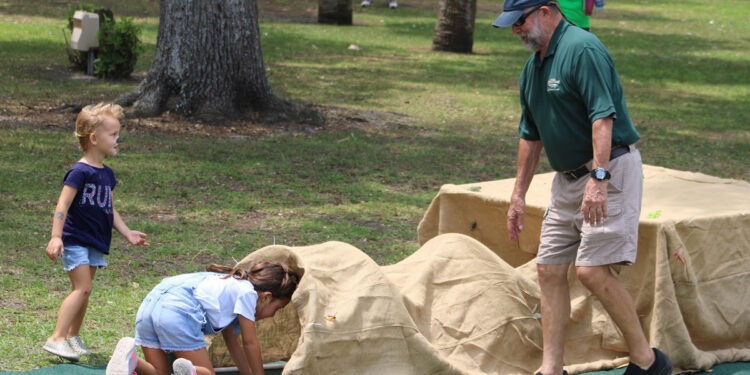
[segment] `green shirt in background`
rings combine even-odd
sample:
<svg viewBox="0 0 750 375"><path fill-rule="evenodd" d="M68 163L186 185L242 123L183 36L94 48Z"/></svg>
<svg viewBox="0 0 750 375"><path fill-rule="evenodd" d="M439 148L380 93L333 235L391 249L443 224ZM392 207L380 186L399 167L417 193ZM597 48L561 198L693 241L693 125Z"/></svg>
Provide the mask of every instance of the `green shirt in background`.
<svg viewBox="0 0 750 375"><path fill-rule="evenodd" d="M522 112L518 135L525 140L541 140L547 156L553 169L557 171L573 170L593 159L592 125L595 120L613 115L612 146L625 146L635 143L640 137L634 127L628 114L623 91L610 54L595 35L561 20L552 37L543 60L539 61L539 52L534 53L525 64L520 80L520 97Z"/></svg>
<svg viewBox="0 0 750 375"><path fill-rule="evenodd" d="M587 29L590 28L590 16L585 15L584 10L584 0L558 0L560 9L565 16L570 21L579 27Z"/></svg>

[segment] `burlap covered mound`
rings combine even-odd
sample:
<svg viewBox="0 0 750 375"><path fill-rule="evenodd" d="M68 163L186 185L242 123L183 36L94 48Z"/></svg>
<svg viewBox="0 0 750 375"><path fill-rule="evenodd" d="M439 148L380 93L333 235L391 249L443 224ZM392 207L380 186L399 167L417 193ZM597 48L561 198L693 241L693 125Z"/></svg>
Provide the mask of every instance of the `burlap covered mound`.
<svg viewBox="0 0 750 375"><path fill-rule="evenodd" d="M702 174L644 165L643 198L639 230L638 255L635 265L615 270L633 297L642 325L651 345L661 348L673 361L677 370L705 370L720 362L750 361L750 184L745 181L719 178ZM443 233L463 233L483 243L530 280L536 280L533 262L539 242L542 219L549 201L553 172L534 176L526 198L527 212L524 230L518 243L508 240L505 219L515 179L491 181L462 185L444 185L429 207L419 227L419 241L423 243ZM623 339L597 300L586 291L571 271L569 278L572 306L564 361L569 372L579 372L612 367L627 361Z"/></svg>
<svg viewBox="0 0 750 375"><path fill-rule="evenodd" d="M550 173L536 176L527 197L528 216L520 244L507 241L505 214L513 180L494 181L461 186L445 185L426 213L419 229L421 249L396 265L380 267L352 245L336 242L304 247L268 246L247 256L240 264L247 266L262 260L283 260L305 275L291 303L273 319L258 322L259 334L265 361L289 359L283 374L531 374L541 363L541 327L536 315L539 295L534 261L540 224L549 196ZM639 252L635 265L613 269L634 298L636 309L651 345L659 347L670 356L678 370L707 369L718 363L750 360L750 183L645 166L643 214L639 231ZM572 268L569 274L571 309L564 360L570 374L616 367L628 363L623 338L595 297L580 285ZM219 335L209 347L216 366L232 366Z"/></svg>
<svg viewBox="0 0 750 375"><path fill-rule="evenodd" d="M259 321L259 333L265 361L289 358L283 374L494 374L530 373L537 368L541 355L541 329L533 310L538 303L538 288L479 242L463 235L447 234L430 241L410 257L395 265L380 267L365 254L347 243L333 242L305 247L270 246L254 252L240 262L243 266L264 260L283 260L304 271L304 276L290 304L272 320ZM213 338L210 350L216 366L232 366L219 334Z"/></svg>

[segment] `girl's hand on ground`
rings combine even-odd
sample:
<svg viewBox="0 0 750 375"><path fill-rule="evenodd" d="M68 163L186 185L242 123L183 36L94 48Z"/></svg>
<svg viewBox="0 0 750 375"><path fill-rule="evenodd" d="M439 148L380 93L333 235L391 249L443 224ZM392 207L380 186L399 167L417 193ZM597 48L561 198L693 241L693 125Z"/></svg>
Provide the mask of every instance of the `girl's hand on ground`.
<svg viewBox="0 0 750 375"><path fill-rule="evenodd" d="M139 245L147 247L151 245L145 240L146 234L138 231L132 230L130 230L125 237L126 237L129 242L133 245Z"/></svg>
<svg viewBox="0 0 750 375"><path fill-rule="evenodd" d="M46 253L49 258L54 261L58 258L58 253L61 257L64 251L63 244L61 238L52 238L48 244L46 249Z"/></svg>

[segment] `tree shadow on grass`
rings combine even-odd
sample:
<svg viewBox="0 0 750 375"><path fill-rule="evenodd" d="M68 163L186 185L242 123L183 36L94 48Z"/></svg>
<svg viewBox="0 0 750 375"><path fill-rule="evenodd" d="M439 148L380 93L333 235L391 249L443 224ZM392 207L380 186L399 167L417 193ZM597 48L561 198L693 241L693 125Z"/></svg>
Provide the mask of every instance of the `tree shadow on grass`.
<svg viewBox="0 0 750 375"><path fill-rule="evenodd" d="M60 0L36 0L32 1L20 0L8 0L0 3L0 13L15 15L21 15L39 17L38 16L63 19L70 6L74 6L83 3L90 3L82 1L64 1L62 6ZM100 0L89 2L113 10L116 19L122 16L135 17L159 16L159 2L151 0L130 0L126 1L114 0ZM63 5L68 2L70 5Z"/></svg>

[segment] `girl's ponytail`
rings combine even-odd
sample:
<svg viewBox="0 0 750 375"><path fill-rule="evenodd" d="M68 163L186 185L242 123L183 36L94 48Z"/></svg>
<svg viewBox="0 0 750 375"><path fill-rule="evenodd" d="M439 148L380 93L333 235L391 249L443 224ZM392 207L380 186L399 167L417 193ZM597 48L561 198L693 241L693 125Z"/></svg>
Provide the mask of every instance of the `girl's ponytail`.
<svg viewBox="0 0 750 375"><path fill-rule="evenodd" d="M287 266L285 264L276 262L262 262L251 267L247 274L247 278L254 286L257 291L269 291L274 298L290 299L296 289L299 282L299 276Z"/></svg>
<svg viewBox="0 0 750 375"><path fill-rule="evenodd" d="M228 266L216 264L211 264L206 267L206 271L227 274L226 278L233 276L238 279L243 280L247 280L247 275L246 271Z"/></svg>
<svg viewBox="0 0 750 375"><path fill-rule="evenodd" d="M250 281L258 292L269 291L274 298L290 299L296 289L299 282L299 275L292 270L285 264L278 262L262 262L254 265L248 270L245 270L217 264L211 264L205 268L207 271L227 274L227 277L234 277L240 280L246 280Z"/></svg>

